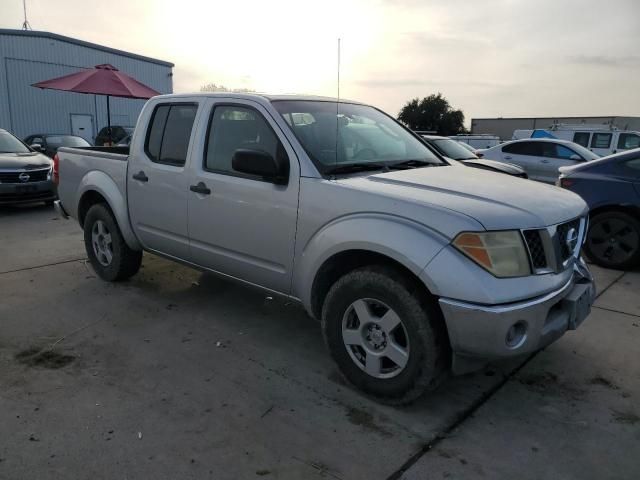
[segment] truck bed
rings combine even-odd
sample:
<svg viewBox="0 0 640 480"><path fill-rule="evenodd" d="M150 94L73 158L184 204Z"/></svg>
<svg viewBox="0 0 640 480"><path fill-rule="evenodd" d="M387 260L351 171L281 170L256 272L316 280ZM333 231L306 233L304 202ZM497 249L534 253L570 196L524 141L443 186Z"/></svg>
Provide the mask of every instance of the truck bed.
<svg viewBox="0 0 640 480"><path fill-rule="evenodd" d="M113 147L97 147L72 148L64 147L59 149L57 154L59 159L59 175L61 179L58 189L58 196L72 217L77 218L78 204L83 193L85 184L97 185L104 189L111 190L110 194L112 199L117 199L126 205L126 187L127 163L129 151L129 146ZM116 189L120 194L113 194Z"/></svg>

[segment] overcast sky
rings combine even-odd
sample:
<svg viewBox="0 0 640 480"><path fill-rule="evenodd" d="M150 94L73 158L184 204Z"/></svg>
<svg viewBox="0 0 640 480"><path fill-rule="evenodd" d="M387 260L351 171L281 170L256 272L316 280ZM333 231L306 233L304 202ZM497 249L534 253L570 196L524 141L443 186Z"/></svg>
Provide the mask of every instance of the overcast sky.
<svg viewBox="0 0 640 480"><path fill-rule="evenodd" d="M314 0L227 0L223 1L167 0L27 0L28 16L32 29L52 32L174 62L174 92L198 91L207 82L274 93L336 94L337 38L342 38L341 96L374 104L395 115L407 100L441 91L455 107L463 109L468 123L471 117L579 115L640 115L640 0ZM23 20L22 0L0 0L0 28L20 28Z"/></svg>

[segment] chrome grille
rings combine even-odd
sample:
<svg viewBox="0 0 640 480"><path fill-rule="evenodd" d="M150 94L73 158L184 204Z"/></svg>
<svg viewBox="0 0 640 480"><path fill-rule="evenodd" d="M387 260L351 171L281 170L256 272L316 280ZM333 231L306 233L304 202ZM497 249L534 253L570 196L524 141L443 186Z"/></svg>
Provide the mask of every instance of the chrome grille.
<svg viewBox="0 0 640 480"><path fill-rule="evenodd" d="M567 267L572 256L578 257L585 234L587 223L586 218L578 218L567 222L541 229L522 230L522 234L528 250L533 272L539 274L562 271Z"/></svg>
<svg viewBox="0 0 640 480"><path fill-rule="evenodd" d="M557 226L556 231L557 241L559 242L560 256L563 262L567 260L573 254L575 247L570 247L568 240L568 236L569 232L573 231L576 237L576 241L579 234L580 224L580 219L576 219L574 220Z"/></svg>
<svg viewBox="0 0 640 480"><path fill-rule="evenodd" d="M542 269L547 267L547 260L541 236L541 230L525 230L523 233L529 252L532 265L534 269Z"/></svg>
<svg viewBox="0 0 640 480"><path fill-rule="evenodd" d="M47 169L35 170L28 171L6 172L0 172L0 183L8 183L19 184L35 182L46 181L50 169L48 167ZM20 176L24 174L29 176L26 180L21 180Z"/></svg>

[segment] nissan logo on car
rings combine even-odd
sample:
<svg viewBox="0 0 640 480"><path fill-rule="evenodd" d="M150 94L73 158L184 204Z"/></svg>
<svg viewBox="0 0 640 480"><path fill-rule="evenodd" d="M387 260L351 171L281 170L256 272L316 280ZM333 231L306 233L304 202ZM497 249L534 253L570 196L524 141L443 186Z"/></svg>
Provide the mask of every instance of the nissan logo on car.
<svg viewBox="0 0 640 480"><path fill-rule="evenodd" d="M570 251L574 250L577 244L578 238L578 232L575 228L571 228L567 233L566 240L565 239L566 245Z"/></svg>
<svg viewBox="0 0 640 480"><path fill-rule="evenodd" d="M21 182L26 182L30 179L30 175L28 173L24 172L22 173L20 173L20 175L18 177Z"/></svg>

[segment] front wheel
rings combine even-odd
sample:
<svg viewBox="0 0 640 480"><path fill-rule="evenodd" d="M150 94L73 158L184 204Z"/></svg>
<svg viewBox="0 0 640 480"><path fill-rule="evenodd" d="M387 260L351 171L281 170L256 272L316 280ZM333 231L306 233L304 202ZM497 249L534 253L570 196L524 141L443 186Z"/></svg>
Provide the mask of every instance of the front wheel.
<svg viewBox="0 0 640 480"><path fill-rule="evenodd" d="M109 208L104 204L96 204L91 207L87 213L84 222L84 238L86 251L93 268L100 278L107 281L115 281L124 280L134 275L140 268L142 257L142 252L129 248L125 241Z"/></svg>
<svg viewBox="0 0 640 480"><path fill-rule="evenodd" d="M585 246L585 252L590 260L599 265L606 268L625 270L631 269L640 264L640 220L624 212L618 211L610 211L595 215L591 220Z"/></svg>
<svg viewBox="0 0 640 480"><path fill-rule="evenodd" d="M439 309L421 288L405 278L401 272L385 267L366 267L350 272L337 281L330 290L324 302L322 314L322 325L324 337L331 354L346 378L358 388L384 402L402 404L415 400L427 390L435 388L448 369L450 355L448 341Z"/></svg>

